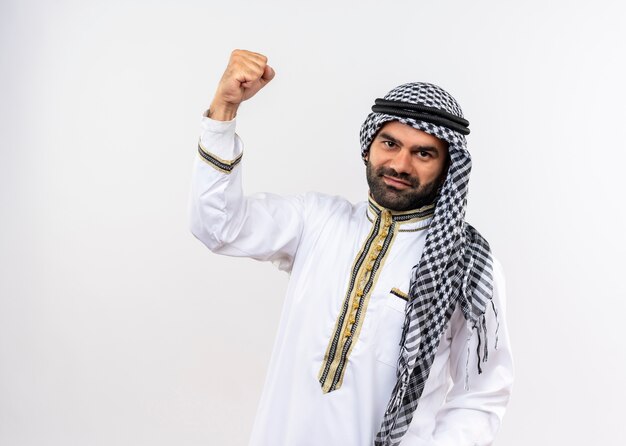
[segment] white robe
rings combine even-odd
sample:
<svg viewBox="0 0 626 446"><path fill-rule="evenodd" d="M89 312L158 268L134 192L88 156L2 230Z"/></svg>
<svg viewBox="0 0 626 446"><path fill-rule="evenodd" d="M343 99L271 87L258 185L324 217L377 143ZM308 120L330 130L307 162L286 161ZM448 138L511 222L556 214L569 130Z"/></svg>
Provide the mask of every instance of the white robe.
<svg viewBox="0 0 626 446"><path fill-rule="evenodd" d="M191 232L215 253L271 261L291 275L268 371L250 441L250 446L357 446L372 445L396 379L396 367L405 306L412 267L417 264L422 251L431 217L421 215L402 221L374 203L363 202L352 204L342 198L314 193L288 197L270 194L244 195L241 186L241 159L243 144L235 132L235 121L221 122L204 117L200 142L204 155L195 159L190 201ZM494 350L496 320L490 307L487 312L489 359L482 365L483 373L477 373L476 336L472 334L459 308L455 310L438 349L430 374L409 430L401 442L402 446L487 445L492 443L508 402L513 378L513 367L505 318L504 281L500 264L495 260L493 301L498 312L498 349ZM339 340L339 351L350 336L350 347L345 358L336 355L342 373L335 373L336 390L324 391L319 380L334 336ZM364 281L373 274L368 291L356 303L349 293L351 278L365 274L363 264L357 268L359 253L371 259L374 271L362 277ZM385 233L372 231L379 211L396 222ZM349 307L359 311L358 320L348 326L337 323L357 313L348 311L346 318L340 319L341 310ZM382 253L364 245L369 241L388 241Z"/></svg>

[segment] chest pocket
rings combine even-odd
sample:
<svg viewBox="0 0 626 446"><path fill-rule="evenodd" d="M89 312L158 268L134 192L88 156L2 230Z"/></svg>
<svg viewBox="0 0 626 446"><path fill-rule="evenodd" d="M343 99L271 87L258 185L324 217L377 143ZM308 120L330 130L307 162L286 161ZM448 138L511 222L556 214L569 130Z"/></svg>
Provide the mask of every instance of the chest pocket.
<svg viewBox="0 0 626 446"><path fill-rule="evenodd" d="M381 314L376 335L375 347L377 360L392 367L396 368L400 349L400 343L405 316L405 308L408 297L405 293L394 287L386 297Z"/></svg>

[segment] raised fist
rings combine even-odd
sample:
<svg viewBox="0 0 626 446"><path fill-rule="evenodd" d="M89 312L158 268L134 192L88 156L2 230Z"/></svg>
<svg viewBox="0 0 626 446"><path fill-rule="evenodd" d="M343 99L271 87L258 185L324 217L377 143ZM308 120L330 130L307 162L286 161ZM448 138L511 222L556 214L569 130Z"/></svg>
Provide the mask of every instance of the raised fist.
<svg viewBox="0 0 626 446"><path fill-rule="evenodd" d="M267 63L267 57L261 54L243 50L234 50L231 54L230 60L220 81L210 109L210 117L219 120L229 120L234 118L240 103L252 97L262 88L273 79L275 72Z"/></svg>

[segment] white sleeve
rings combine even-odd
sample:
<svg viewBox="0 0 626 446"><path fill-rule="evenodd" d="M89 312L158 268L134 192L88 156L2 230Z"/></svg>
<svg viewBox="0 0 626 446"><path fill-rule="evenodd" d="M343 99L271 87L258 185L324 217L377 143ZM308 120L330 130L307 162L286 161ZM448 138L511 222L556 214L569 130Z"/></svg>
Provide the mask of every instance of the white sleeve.
<svg viewBox="0 0 626 446"><path fill-rule="evenodd" d="M194 163L189 205L190 229L193 235L201 241L213 252L233 256L245 256L260 260L268 260L274 262L282 270L290 271L302 232L304 217L303 197L282 197L271 194L243 195L241 177L241 161L243 153L243 143L235 133L235 121L216 121L204 116L201 125L201 134L196 157Z"/></svg>
<svg viewBox="0 0 626 446"><path fill-rule="evenodd" d="M487 338L489 342L488 360L481 363L482 373L478 374L477 361L477 335L473 333L469 346L469 358L467 339L470 332L462 315L459 328L452 341L450 356L450 374L454 384L447 396L445 403L437 414L435 431L433 438L433 446L484 446L491 445L502 420L511 392L513 380L513 365L506 321L505 296L505 283L501 265L494 258L494 291L493 300L497 313L497 320L490 304L487 308L486 315ZM497 351L494 349L495 339L495 328L499 323ZM464 384L467 375L469 390Z"/></svg>

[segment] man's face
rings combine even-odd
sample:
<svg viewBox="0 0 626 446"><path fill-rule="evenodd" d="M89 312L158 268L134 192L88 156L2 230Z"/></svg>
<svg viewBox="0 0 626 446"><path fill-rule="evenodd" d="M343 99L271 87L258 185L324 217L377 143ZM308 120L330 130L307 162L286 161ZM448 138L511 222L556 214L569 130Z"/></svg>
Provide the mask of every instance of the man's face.
<svg viewBox="0 0 626 446"><path fill-rule="evenodd" d="M438 189L444 182L448 164L448 143L432 135L396 121L392 121L383 125L373 141L366 157L367 165L366 173L371 195L378 204L395 211L405 211L415 209L432 203L436 197Z"/></svg>

